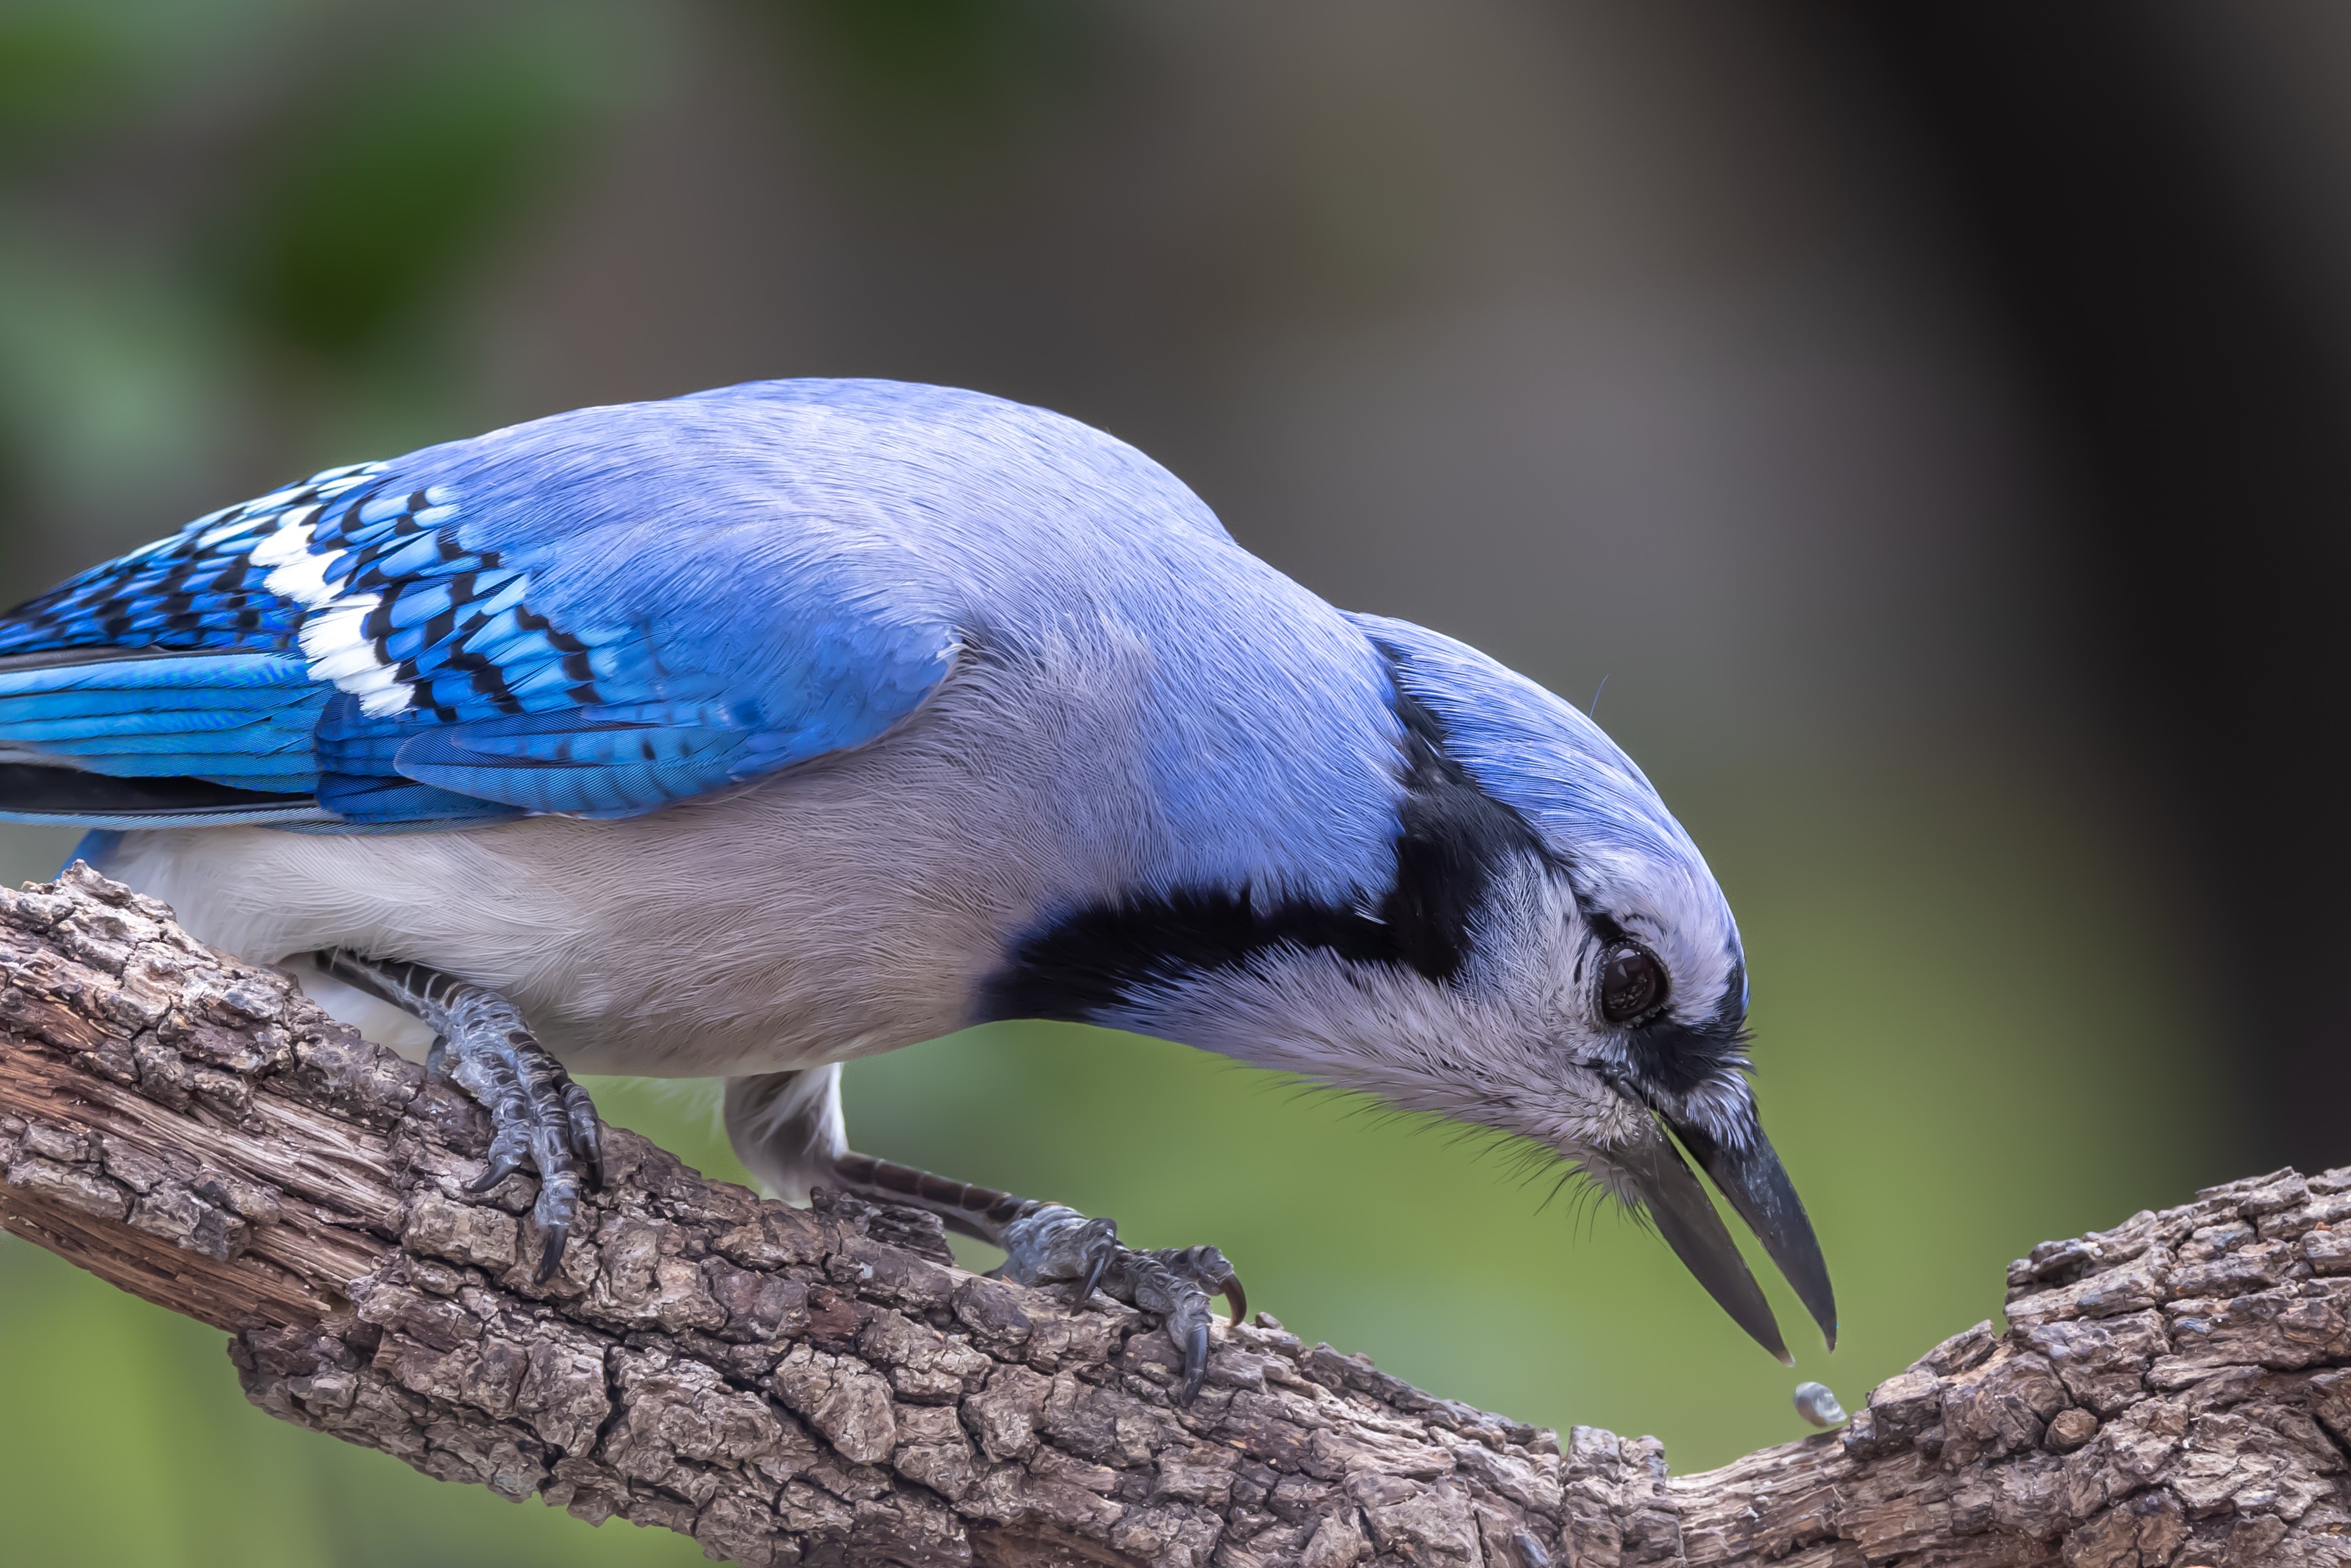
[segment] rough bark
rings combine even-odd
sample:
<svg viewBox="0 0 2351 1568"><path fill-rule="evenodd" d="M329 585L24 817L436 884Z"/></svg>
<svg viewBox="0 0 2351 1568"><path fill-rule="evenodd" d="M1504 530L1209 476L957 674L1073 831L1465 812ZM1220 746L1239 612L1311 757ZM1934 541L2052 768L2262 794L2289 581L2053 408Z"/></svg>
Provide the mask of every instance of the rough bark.
<svg viewBox="0 0 2351 1568"><path fill-rule="evenodd" d="M1269 1318L1219 1333L1206 1389L1188 1410L1167 1398L1175 1352L1153 1322L1099 1298L1088 1307L954 1269L926 1217L841 1201L800 1211L704 1178L634 1135L611 1134L611 1176L555 1280L535 1286L528 1176L471 1197L488 1128L467 1100L321 1015L279 977L210 952L180 932L165 909L78 868L57 884L0 894L0 1222L129 1291L223 1328L247 1396L274 1416L395 1455L433 1477L693 1535L711 1556L752 1563L864 1562L1425 1568L1762 1564L2315 1565L2351 1563L2351 1170L2248 1179L2102 1233L2043 1246L2011 1269L2007 1331L1979 1324L1874 1391L1852 1427L1673 1478L1657 1442L1580 1427L1559 1436L1421 1393L1354 1357L1301 1343Z"/></svg>

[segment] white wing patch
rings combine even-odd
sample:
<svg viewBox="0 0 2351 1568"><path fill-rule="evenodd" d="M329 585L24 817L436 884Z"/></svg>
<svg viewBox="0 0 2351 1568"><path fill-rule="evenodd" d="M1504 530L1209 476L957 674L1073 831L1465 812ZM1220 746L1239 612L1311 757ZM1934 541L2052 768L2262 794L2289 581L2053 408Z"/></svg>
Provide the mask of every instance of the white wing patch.
<svg viewBox="0 0 2351 1568"><path fill-rule="evenodd" d="M359 531L346 527L322 548L314 535L329 507L322 501L287 514L279 527L254 548L249 558L255 565L270 569L264 584L267 591L303 607L298 635L312 679L331 684L359 699L363 713L380 718L413 706L413 689L365 628L368 619L382 601L381 591L353 591L327 580L329 570L365 540L365 525L406 510L404 501L372 501L361 508ZM434 528L455 517L453 495L438 486L425 494L426 507L412 514L415 525ZM313 480L317 494L331 502L376 471L364 466Z"/></svg>

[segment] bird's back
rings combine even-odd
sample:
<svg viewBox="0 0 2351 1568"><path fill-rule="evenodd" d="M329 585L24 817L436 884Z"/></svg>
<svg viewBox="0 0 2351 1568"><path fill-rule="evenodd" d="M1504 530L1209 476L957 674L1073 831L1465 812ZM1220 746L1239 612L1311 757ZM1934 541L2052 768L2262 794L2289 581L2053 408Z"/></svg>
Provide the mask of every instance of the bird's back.
<svg viewBox="0 0 2351 1568"><path fill-rule="evenodd" d="M31 602L0 624L0 810L130 831L119 851L203 930L260 958L289 941L417 945L437 921L450 950L507 954L513 985L580 998L584 970L613 977L646 929L709 933L714 908L743 932L769 909L768 953L821 967L827 922L913 969L924 926L961 924L970 968L1023 923L1128 893L1209 886L1343 900L1386 875L1396 757L1386 670L1353 622L1236 546L1198 497L1138 452L1070 419L974 393L872 382L787 382L556 416L329 476L219 515ZM577 912L607 893L612 933L581 933ZM660 883L674 906L624 898L629 881ZM944 991L912 1009L935 1022Z"/></svg>

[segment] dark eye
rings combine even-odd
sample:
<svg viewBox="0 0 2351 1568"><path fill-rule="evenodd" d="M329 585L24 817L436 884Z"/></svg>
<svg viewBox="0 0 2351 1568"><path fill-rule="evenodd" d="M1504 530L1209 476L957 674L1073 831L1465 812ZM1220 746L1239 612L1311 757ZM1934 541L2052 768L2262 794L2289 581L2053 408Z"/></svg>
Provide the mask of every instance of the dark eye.
<svg viewBox="0 0 2351 1568"><path fill-rule="evenodd" d="M1614 947L1608 953L1601 976L1600 992L1601 1009L1608 1021L1620 1024L1631 1021L1652 1010L1663 999L1666 992L1666 977L1661 965L1651 954L1627 944Z"/></svg>

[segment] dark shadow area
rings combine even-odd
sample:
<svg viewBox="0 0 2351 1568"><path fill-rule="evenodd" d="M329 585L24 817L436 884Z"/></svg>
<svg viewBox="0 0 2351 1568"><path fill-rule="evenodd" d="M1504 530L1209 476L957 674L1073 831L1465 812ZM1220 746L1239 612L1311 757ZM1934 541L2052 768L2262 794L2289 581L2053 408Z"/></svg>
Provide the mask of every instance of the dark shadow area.
<svg viewBox="0 0 2351 1568"><path fill-rule="evenodd" d="M2343 285L2319 295L2309 257L2292 258L2314 216L2297 204L2339 204L2340 191L2248 171L2229 119L2251 109L2215 93L2215 43L2168 7L2094 4L1844 6L1830 15L1953 216L1952 230L1990 291L2068 486L2062 523L2011 569L2053 578L2066 617L2061 643L2091 675L2085 723L2103 732L2166 806L2184 848L2175 906L2215 1003L2216 1049L2251 1080L2260 1117L2245 1133L2257 1164L2323 1168L2351 1156L2351 998L2344 956L2351 947L2351 839L2338 747L2351 673L2344 596L2351 548L2351 371L2335 323ZM2237 12L2220 29L2255 26L2254 16ZM2062 965L2062 952L2019 956Z"/></svg>

